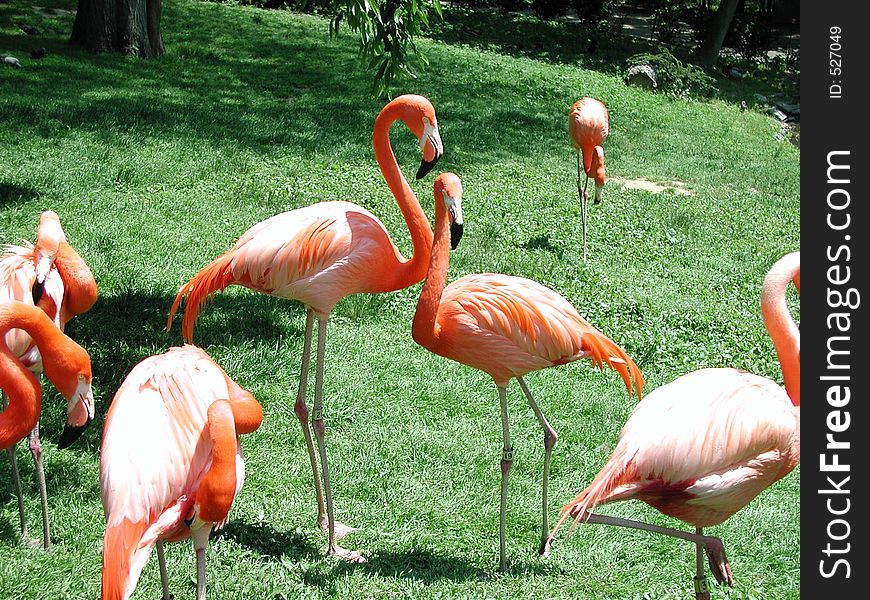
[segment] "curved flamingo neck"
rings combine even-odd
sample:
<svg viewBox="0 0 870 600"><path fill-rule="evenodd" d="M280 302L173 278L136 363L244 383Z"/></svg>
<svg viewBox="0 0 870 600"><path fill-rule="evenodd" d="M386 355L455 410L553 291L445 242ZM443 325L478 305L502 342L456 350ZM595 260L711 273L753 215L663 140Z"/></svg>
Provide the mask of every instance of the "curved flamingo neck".
<svg viewBox="0 0 870 600"><path fill-rule="evenodd" d="M407 108L401 103L393 102L384 107L376 119L373 134L373 142L375 157L383 175L403 215L410 234L413 250L412 257L402 263L395 269L392 289L398 289L410 286L419 281L425 276L432 245L432 230L419 202L400 169L389 140L389 129L396 120L405 120L403 113Z"/></svg>
<svg viewBox="0 0 870 600"><path fill-rule="evenodd" d="M795 406L800 406L800 334L789 310L786 300L786 292L789 282L796 280L799 287L800 263L800 255L796 252L785 256L775 263L765 278L762 290L761 311L765 326L773 342L781 367L786 391Z"/></svg>
<svg viewBox="0 0 870 600"><path fill-rule="evenodd" d="M432 351L437 342L440 331L440 327L436 320L446 280L449 263L450 245L449 218L447 210L443 202L439 199L440 191L436 186L435 197L435 226L433 247L426 277L416 308L412 326L412 336L416 343Z"/></svg>
<svg viewBox="0 0 870 600"><path fill-rule="evenodd" d="M61 319L64 324L74 316L88 311L97 300L98 292L95 280L91 271L79 254L67 242L61 242L54 263L64 284L64 299L61 315Z"/></svg>
<svg viewBox="0 0 870 600"><path fill-rule="evenodd" d="M208 522L220 522L226 519L236 492L237 481L236 476L236 453L237 439L232 408L229 402L222 400L217 400L210 405L208 411L208 434L212 443L212 458L210 466L201 483L197 492L196 503L200 506L199 519Z"/></svg>
<svg viewBox="0 0 870 600"><path fill-rule="evenodd" d="M37 423L41 409L42 390L38 380L11 351L6 343L6 333L15 328L21 329L29 334L43 356L54 347L55 335L61 333L42 311L34 307L18 302L12 302L0 308L0 386L9 399L8 407L0 413L0 449L9 448L27 435Z"/></svg>

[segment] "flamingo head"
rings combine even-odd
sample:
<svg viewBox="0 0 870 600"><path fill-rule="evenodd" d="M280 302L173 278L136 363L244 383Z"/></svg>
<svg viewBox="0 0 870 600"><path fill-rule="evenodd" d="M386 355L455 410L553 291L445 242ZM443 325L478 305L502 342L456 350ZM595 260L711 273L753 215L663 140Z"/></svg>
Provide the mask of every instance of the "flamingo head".
<svg viewBox="0 0 870 600"><path fill-rule="evenodd" d="M36 274L36 280L32 288L32 293L34 304L38 304L43 294L45 280L53 265L61 244L66 241L65 235L56 212L48 210L41 213L34 250L34 258Z"/></svg>
<svg viewBox="0 0 870 600"><path fill-rule="evenodd" d="M393 109L397 111L398 115L418 139L422 153L422 161L415 178L420 179L430 172L443 153L443 146L438 128L434 107L428 99L419 95L407 94L395 98L383 110Z"/></svg>
<svg viewBox="0 0 870 600"><path fill-rule="evenodd" d="M59 449L67 448L79 437L93 420L95 408L91 383L92 379L91 366L89 355L82 347L68 338L61 338L62 347L59 352L43 353L43 365L45 374L67 401L67 421L58 443Z"/></svg>
<svg viewBox="0 0 870 600"><path fill-rule="evenodd" d="M454 249L458 246L463 233L462 195L463 191L461 182L458 176L450 172L446 172L438 175L435 180L434 187L435 191L436 203L440 200L443 204L449 215L450 221L450 228L451 248Z"/></svg>
<svg viewBox="0 0 870 600"><path fill-rule="evenodd" d="M602 191L606 180L606 173L604 159L604 149L600 146L596 146L594 149L591 163L590 176L595 178L595 188L594 203L600 203L602 195Z"/></svg>

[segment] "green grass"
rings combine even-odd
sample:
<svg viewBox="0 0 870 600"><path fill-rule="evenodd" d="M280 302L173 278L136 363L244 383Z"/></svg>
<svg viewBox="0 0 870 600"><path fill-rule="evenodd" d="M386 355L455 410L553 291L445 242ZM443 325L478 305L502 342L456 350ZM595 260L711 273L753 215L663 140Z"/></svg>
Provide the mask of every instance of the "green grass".
<svg viewBox="0 0 870 600"><path fill-rule="evenodd" d="M98 417L71 450L56 450L65 407L56 391L47 385L42 422L54 546L48 553L18 542L16 505L7 460L0 460L0 598L97 598L103 518L99 497L98 466L102 418L118 385L136 362L181 341L179 329L162 330L177 287L254 223L279 212L326 199L352 199L380 216L405 254L411 252L406 228L373 160L370 129L382 103L368 96L371 75L360 68L352 35L328 39L326 20L306 15L180 0L164 5L165 57L149 61L80 52L66 43L73 18L44 19L22 0L0 5L0 54L15 54L25 67L0 69L0 242L33 239L40 210L57 210L71 242L89 263L101 288L98 305L69 324L68 332L92 353ZM761 279L776 258L799 247L798 150L774 138L778 124L726 101L680 101L624 86L612 64L586 63L565 50L555 59L437 35L420 42L432 66L399 92L424 93L435 104L446 152L437 170L453 170L464 179L466 238L452 257L450 280L470 272L493 271L531 277L561 292L636 359L648 380L647 392L697 367L736 366L780 380L779 366L757 310ZM303 438L292 409L305 322L302 306L231 287L202 312L195 339L266 408L263 427L244 438L248 477L226 527L209 545L209 590L211 598L690 598L694 548L681 541L599 526L580 527L545 560L537 558L542 433L515 384L508 391L517 461L511 474L508 520L509 573L491 576L497 562L500 429L496 389L486 375L430 354L412 342L409 327L420 285L392 294L347 298L336 307L329 331L324 407L338 519L360 528L344 544L367 555L370 563L355 567L322 556L326 538L315 526L315 503ZM616 374L578 363L529 375L527 381L560 436L554 453L550 515L587 484L603 463L633 405ZM715 598L798 598L799 478L798 469L710 534L723 537L735 575L735 589L713 588ZM684 182L695 195L655 194L608 184L603 203L590 209L590 260L582 262L574 154L566 135L567 108L583 94L603 99L611 110L611 134L605 145L610 176ZM187 542L168 547L171 588L177 599L193 598L194 555ZM30 525L38 532L39 509L30 455L19 445ZM415 139L397 126L392 139L401 165L410 175L420 159ZM605 507L606 513L680 527L641 502ZM159 598L156 558L151 557L134 598ZM431 176L412 184L428 215L432 215ZM15 24L27 22L41 30L41 36L25 36ZM72 0L44 0L38 4L75 10ZM41 61L28 58L28 50L44 45L49 54Z"/></svg>

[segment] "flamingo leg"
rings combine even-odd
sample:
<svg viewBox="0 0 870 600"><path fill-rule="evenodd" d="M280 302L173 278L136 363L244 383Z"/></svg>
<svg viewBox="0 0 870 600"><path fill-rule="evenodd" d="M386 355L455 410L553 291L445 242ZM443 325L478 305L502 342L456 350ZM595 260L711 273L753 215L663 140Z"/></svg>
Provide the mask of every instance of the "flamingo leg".
<svg viewBox="0 0 870 600"><path fill-rule="evenodd" d="M699 533L694 534L679 530L616 517L588 513L581 518L587 523L605 524L637 529L669 536L693 542L701 547L707 555L709 564L712 572L717 581L732 586L733 580L731 571L722 542L719 538L703 535Z"/></svg>
<svg viewBox="0 0 870 600"><path fill-rule="evenodd" d="M583 259L586 260L587 256L587 213L588 195L586 190L588 183L588 176L586 176L583 184L581 187L581 179L584 179L585 172L581 170L581 161L580 152L578 149L576 156L577 160L578 180L577 178L578 193L580 197L581 209L582 236L583 238Z"/></svg>
<svg viewBox="0 0 870 600"><path fill-rule="evenodd" d="M172 600L173 596L169 592L168 577L163 542L162 540L158 539L156 545L162 590L162 600Z"/></svg>
<svg viewBox="0 0 870 600"><path fill-rule="evenodd" d="M542 481L542 533L541 544L539 548L539 554L545 557L549 555L551 544L548 521L548 484L552 452L554 446L558 438L556 431L551 426L533 397L522 377L516 377L528 401L544 432L544 447L545 451Z"/></svg>
<svg viewBox="0 0 870 600"><path fill-rule="evenodd" d="M513 460L513 450L510 438L506 393L506 387L498 387L500 410L504 442L501 463L501 473L500 518L499 543L500 556L499 563L499 571L503 572L507 571L506 548L506 511L509 473Z"/></svg>
<svg viewBox="0 0 870 600"><path fill-rule="evenodd" d="M17 497L21 537L25 541L27 538L27 529L26 520L23 497L23 492L17 463L16 450L17 443L6 450L9 458L11 471ZM8 404L8 400L5 392L0 391L2 395L2 406L4 411Z"/></svg>
<svg viewBox="0 0 870 600"><path fill-rule="evenodd" d="M196 569L197 573L196 596L196 600L205 600L206 596L206 583L205 579L206 575L205 547L196 549Z"/></svg>
<svg viewBox="0 0 870 600"><path fill-rule="evenodd" d="M318 319L318 333L317 354L315 370L315 397L312 424L317 442L323 481L327 513L328 535L328 555L339 555L350 562L366 562L365 558L357 552L337 546L336 541L348 533L354 530L335 521L329 469L325 442L324 438L325 428L323 417L322 398L323 375L326 340L326 331L327 323L326 319ZM342 535L338 538L337 531L340 527Z"/></svg>
<svg viewBox="0 0 870 600"><path fill-rule="evenodd" d="M310 414L305 400L306 396L308 375L310 363L311 346L314 318L314 311L308 307L307 311L305 333L299 385L294 411L298 418L304 435L312 469L318 509L318 524L323 529L327 529L328 525L326 512L318 465L313 441L308 419Z"/></svg>
<svg viewBox="0 0 870 600"><path fill-rule="evenodd" d="M711 598L704 570L704 548L700 543L696 543L696 575L694 579L695 596L696 600L710 600ZM703 535L703 529L697 526L696 533L699 537Z"/></svg>
<svg viewBox="0 0 870 600"><path fill-rule="evenodd" d="M29 447L34 459L42 510L43 532L43 547L47 550L50 546L48 506L46 484L43 466L41 445L39 438L39 421L31 432L29 440Z"/></svg>

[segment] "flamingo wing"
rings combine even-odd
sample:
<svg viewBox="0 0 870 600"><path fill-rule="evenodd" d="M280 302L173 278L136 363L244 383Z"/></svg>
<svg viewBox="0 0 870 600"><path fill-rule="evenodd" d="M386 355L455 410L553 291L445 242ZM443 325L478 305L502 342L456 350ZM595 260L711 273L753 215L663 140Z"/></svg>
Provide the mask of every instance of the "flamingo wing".
<svg viewBox="0 0 870 600"><path fill-rule="evenodd" d="M498 381L557 364L562 364L588 356L599 368L605 364L619 371L631 393L633 378L638 392L643 380L638 368L618 345L587 322L566 299L554 291L536 282L523 278L497 274L476 274L463 277L451 284L443 292L437 321L441 328L440 337L450 353L449 357L489 373ZM467 343L471 337L475 343Z"/></svg>
<svg viewBox="0 0 870 600"><path fill-rule="evenodd" d="M4 246L3 253L0 257L0 303L16 300L33 305L32 290L36 277L33 246L26 241L23 246L11 245ZM11 351L31 370L41 371L41 358L29 335L21 329L12 329L6 335L6 342ZM62 304L64 293L64 284L56 270L51 270L45 280L44 293L39 305L53 321L62 331L59 308Z"/></svg>

